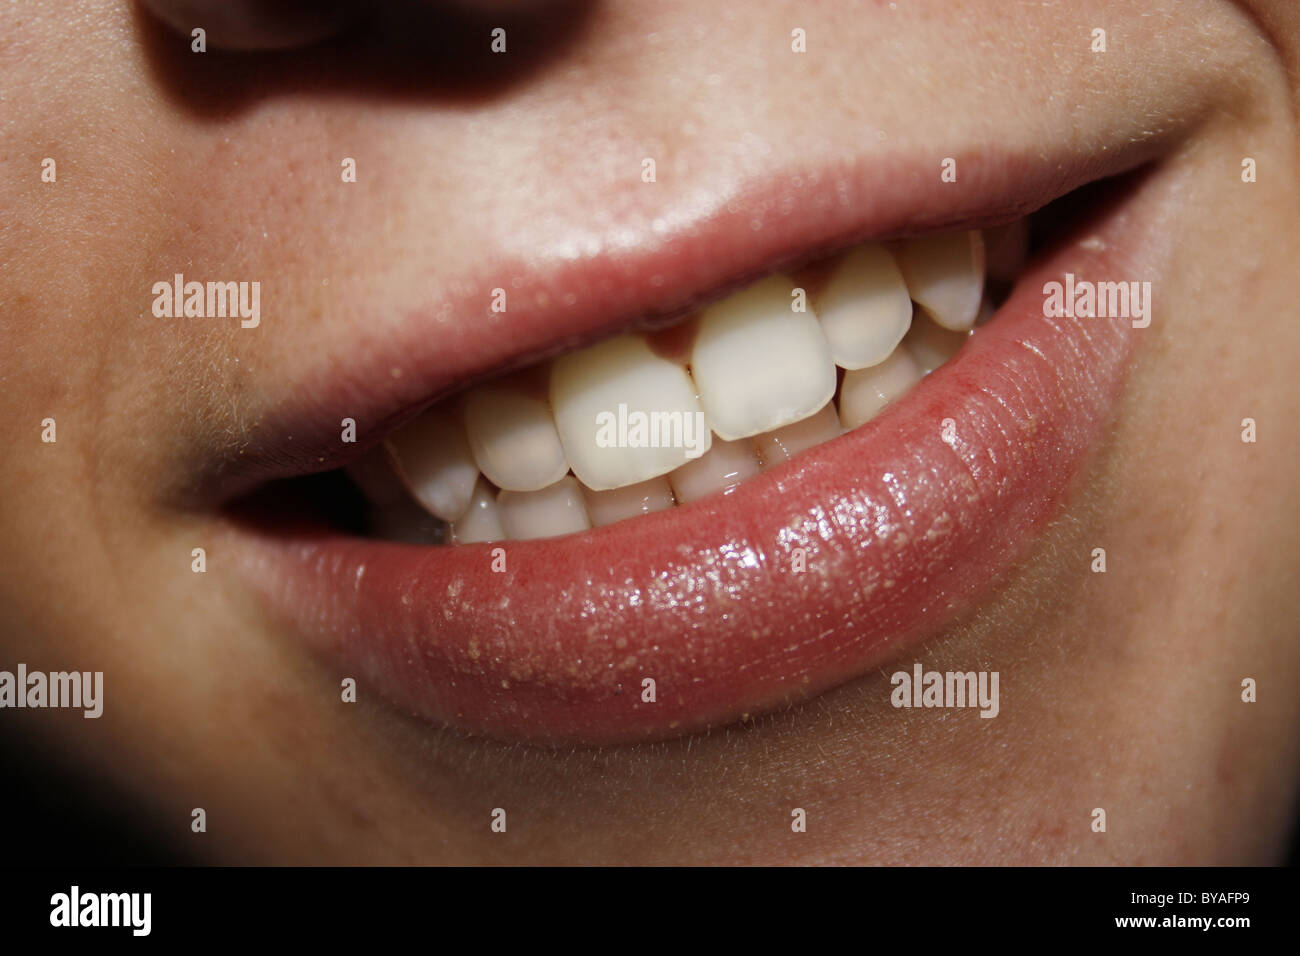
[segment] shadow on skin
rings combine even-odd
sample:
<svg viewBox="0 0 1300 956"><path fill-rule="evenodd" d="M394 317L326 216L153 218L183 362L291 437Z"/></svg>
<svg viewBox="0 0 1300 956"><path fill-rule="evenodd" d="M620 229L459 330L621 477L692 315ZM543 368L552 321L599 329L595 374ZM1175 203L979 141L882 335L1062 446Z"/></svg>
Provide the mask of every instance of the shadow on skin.
<svg viewBox="0 0 1300 956"><path fill-rule="evenodd" d="M170 29L137 3L132 5L136 33L148 68L160 88L178 108L205 119L228 119L272 97L297 94L469 104L481 104L527 81L580 46L595 0L567 0L539 8L484 14L430 2L383 3L359 10L359 17L333 37L310 47L276 52L231 52L211 48L201 54L191 51L192 38ZM491 52L494 28L506 30L506 53Z"/></svg>

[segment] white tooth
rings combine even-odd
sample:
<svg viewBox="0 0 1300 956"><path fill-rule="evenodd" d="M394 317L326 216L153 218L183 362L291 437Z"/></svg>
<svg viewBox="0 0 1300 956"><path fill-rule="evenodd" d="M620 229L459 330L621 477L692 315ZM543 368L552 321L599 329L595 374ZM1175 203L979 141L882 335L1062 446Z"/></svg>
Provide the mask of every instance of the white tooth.
<svg viewBox="0 0 1300 956"><path fill-rule="evenodd" d="M754 443L765 470L786 461L805 450L839 436L843 431L833 402L828 402L826 406L814 415L792 424L756 437Z"/></svg>
<svg viewBox="0 0 1300 956"><path fill-rule="evenodd" d="M458 544L464 544L505 540L506 536L503 529L499 510L494 493L489 485L480 478L474 487L470 503L467 509L450 527L451 539Z"/></svg>
<svg viewBox="0 0 1300 956"><path fill-rule="evenodd" d="M746 438L800 420L821 408L833 396L837 377L826 339L813 311L792 312L793 281L776 274L704 310L692 349L691 372L699 389L702 405L714 432L722 439L731 440Z"/></svg>
<svg viewBox="0 0 1300 956"><path fill-rule="evenodd" d="M511 384L497 386L484 386L469 392L465 402L465 421L468 438L475 462L484 475L501 489L516 491L535 491L553 484L566 474L568 466L550 410L546 402Z"/></svg>
<svg viewBox="0 0 1300 956"><path fill-rule="evenodd" d="M597 491L583 488L589 518L593 526L603 526L631 517L663 510L674 506L674 498L668 479L662 476L612 490Z"/></svg>
<svg viewBox="0 0 1300 956"><path fill-rule="evenodd" d="M550 391L556 424L569 465L580 480L592 490L607 490L635 484L667 473L709 449L712 433L705 422L692 380L682 365L656 355L643 337L625 336L558 358L551 369ZM619 420L628 422L627 435L619 435Z"/></svg>
<svg viewBox="0 0 1300 956"><path fill-rule="evenodd" d="M684 504L721 491L728 491L745 479L759 473L760 467L752 442L748 440L733 441L716 441L709 452L697 460L689 462L669 475L669 480L678 502Z"/></svg>
<svg viewBox="0 0 1300 956"><path fill-rule="evenodd" d="M501 523L507 538L514 540L541 538L567 534L588 529L590 524L581 489L577 481L571 476L566 476L551 485L540 490L525 492L504 490L499 493L497 501Z"/></svg>
<svg viewBox="0 0 1300 956"><path fill-rule="evenodd" d="M970 336L968 332L954 332L937 325L926 316L918 315L913 323L908 335L904 341L904 346L911 354L926 375L953 357Z"/></svg>
<svg viewBox="0 0 1300 956"><path fill-rule="evenodd" d="M1015 280L1023 272L1027 257L1028 243L1028 219L1023 218L1007 225L987 230L985 234L986 256L986 271L988 279L1006 282Z"/></svg>
<svg viewBox="0 0 1300 956"><path fill-rule="evenodd" d="M902 275L889 251L879 244L867 244L850 251L835 268L825 289L816 299L816 309L835 364L847 369L858 369L877 364L886 358L907 332L912 316L911 299Z"/></svg>
<svg viewBox="0 0 1300 956"><path fill-rule="evenodd" d="M853 430L878 415L883 408L909 389L922 378L922 371L906 348L897 348L885 362L870 368L846 372L840 391L839 416L845 430Z"/></svg>
<svg viewBox="0 0 1300 956"><path fill-rule="evenodd" d="M911 297L941 326L956 331L967 330L972 327L980 305L984 278L984 244L979 230L930 236L903 242L898 248L898 261Z"/></svg>
<svg viewBox="0 0 1300 956"><path fill-rule="evenodd" d="M398 474L389 449L380 444L346 467L347 474L360 489L370 505L367 518L369 532L378 538L416 544L441 544L445 539L445 526L413 499Z"/></svg>
<svg viewBox="0 0 1300 956"><path fill-rule="evenodd" d="M472 456L459 414L445 410L433 410L422 415L393 434L388 441L398 468L413 496L431 513L446 521L455 521L469 505L479 473Z"/></svg>

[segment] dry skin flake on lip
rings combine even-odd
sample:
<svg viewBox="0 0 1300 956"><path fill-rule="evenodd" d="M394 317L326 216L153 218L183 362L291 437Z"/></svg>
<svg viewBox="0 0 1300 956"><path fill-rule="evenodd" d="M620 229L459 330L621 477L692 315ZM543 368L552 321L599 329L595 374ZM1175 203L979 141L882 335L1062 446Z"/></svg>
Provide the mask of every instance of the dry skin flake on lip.
<svg viewBox="0 0 1300 956"><path fill-rule="evenodd" d="M980 232L961 232L902 241L890 247L871 241L828 262L824 280L808 291L783 274L771 275L703 309L692 323L682 324L676 347L666 352L642 334L626 334L558 357L535 373L489 383L425 413L388 438L402 481L425 510L449 524L449 538L458 544L558 535L658 511L731 490L743 481L872 420L928 373L956 354L979 314L993 310L983 293L984 245Z"/></svg>

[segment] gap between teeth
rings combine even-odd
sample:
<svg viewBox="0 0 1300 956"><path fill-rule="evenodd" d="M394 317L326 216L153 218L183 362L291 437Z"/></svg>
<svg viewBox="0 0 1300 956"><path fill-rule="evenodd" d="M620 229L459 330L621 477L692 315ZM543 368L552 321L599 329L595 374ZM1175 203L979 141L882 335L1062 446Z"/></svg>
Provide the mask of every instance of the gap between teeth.
<svg viewBox="0 0 1300 956"><path fill-rule="evenodd" d="M730 491L746 479L869 421L957 351L975 324L993 311L985 293L985 244L980 232L961 232L890 243L867 243L795 276L774 274L701 310L686 335L624 335L560 357L545 367L490 383L431 409L389 437L385 458L422 509L447 524L437 535L394 528L404 521L387 491L382 502L362 483L377 518L374 531L390 536L466 543L563 535ZM1013 273L1024 261L1023 223L991 234L990 270Z"/></svg>

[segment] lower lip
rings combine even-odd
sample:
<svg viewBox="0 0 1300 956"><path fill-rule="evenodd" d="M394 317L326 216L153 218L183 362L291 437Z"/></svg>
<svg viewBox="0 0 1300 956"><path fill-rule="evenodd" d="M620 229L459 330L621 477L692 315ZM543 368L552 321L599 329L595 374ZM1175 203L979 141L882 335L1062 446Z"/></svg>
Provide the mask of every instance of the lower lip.
<svg viewBox="0 0 1300 956"><path fill-rule="evenodd" d="M977 331L960 353L872 422L741 485L731 494L559 539L431 548L322 533L287 535L238 532L250 579L303 637L348 676L360 677L400 707L438 723L476 733L548 744L606 744L665 737L723 724L795 701L860 675L934 632L984 594L1056 512L1116 406L1136 337L1129 320L1044 318L1042 284L1065 273L1127 279L1118 247L1122 215L1108 222L1092 244L1067 246L1021 282L993 322Z"/></svg>

